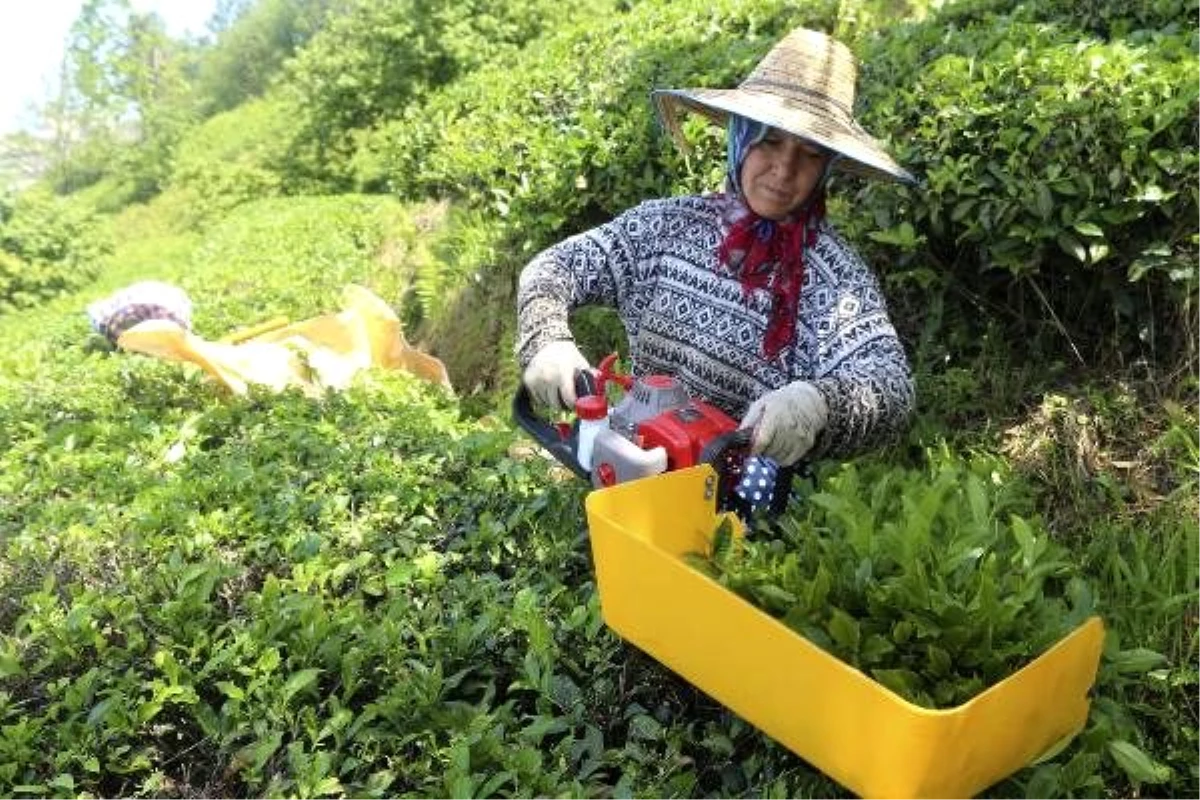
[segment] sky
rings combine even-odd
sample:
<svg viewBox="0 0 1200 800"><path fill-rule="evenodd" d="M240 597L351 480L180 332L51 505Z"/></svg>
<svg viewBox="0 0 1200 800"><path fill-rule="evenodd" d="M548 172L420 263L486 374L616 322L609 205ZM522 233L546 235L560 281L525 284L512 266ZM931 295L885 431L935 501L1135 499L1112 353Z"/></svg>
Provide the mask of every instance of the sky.
<svg viewBox="0 0 1200 800"><path fill-rule="evenodd" d="M84 0L0 0L0 135L34 127L28 107L31 103L44 104L56 82L68 30L78 15ZM130 6L137 12L155 12L163 19L170 36L181 37L188 33L203 34L216 5L216 0L130 0Z"/></svg>

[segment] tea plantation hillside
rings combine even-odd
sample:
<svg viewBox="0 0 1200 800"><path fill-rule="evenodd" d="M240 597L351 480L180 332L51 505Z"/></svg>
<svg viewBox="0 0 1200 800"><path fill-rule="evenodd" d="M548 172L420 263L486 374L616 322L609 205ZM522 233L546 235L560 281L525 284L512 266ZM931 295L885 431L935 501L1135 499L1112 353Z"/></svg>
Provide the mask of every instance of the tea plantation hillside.
<svg viewBox="0 0 1200 800"><path fill-rule="evenodd" d="M584 504L589 491L510 422L517 274L537 251L646 199L718 188L725 149L719 130L688 122L686 153L663 136L647 99L652 88L736 84L785 32L800 25L836 33L862 62L856 114L920 180L913 188L835 177L829 218L876 270L917 379L918 412L902 440L851 461L816 463L782 519L733 548L726 530L686 562L903 698L939 709L973 696L1094 613L1107 630L1086 724L1074 739L983 792L990 797L1200 797L1200 428L1198 424L1200 101L1197 0L812 0L343 0L229 1L208 39L182 42L124 0L89 0L76 23L60 96L42 111L48 128L80 137L0 139L0 165L40 163L35 179L0 198L0 797L834 797L849 791L613 633L601 615ZM176 284L192 298L195 333L213 340L279 317L297 321L336 311L346 284L365 286L397 313L411 342L446 362L453 393L398 372L366 372L344 391L231 394L197 368L115 350L88 326L87 304L145 278ZM571 322L582 350L595 360L626 343L612 312L582 309Z"/></svg>
<svg viewBox="0 0 1200 800"><path fill-rule="evenodd" d="M610 632L602 623L583 516L584 487L538 454L501 417L464 412L454 397L399 373L372 373L348 391L313 399L294 391L234 398L197 370L106 348L88 329L86 302L136 277L156 277L183 285L196 303L196 329L209 338L278 314L298 318L329 310L342 283L359 282L388 297L399 297L417 209L360 197L267 199L242 206L199 235L171 234L139 214L125 214L110 230L113 251L94 286L0 318L0 497L0 793L12 796L845 796L841 788ZM1112 633L1088 727L1066 751L993 787L991 796L1126 796L1138 790L1185 797L1194 787L1195 630L1179 623L1195 602L1196 540L1189 520L1194 484L1131 529L1123 511L1066 533L1063 544L1091 586ZM920 489L924 470L963 470L971 456L936 444L945 438L925 423L906 446L860 463L864 471L893 470ZM1039 484L1008 471L999 460L986 491L1035 521ZM862 503L832 464L818 479L824 492Z"/></svg>

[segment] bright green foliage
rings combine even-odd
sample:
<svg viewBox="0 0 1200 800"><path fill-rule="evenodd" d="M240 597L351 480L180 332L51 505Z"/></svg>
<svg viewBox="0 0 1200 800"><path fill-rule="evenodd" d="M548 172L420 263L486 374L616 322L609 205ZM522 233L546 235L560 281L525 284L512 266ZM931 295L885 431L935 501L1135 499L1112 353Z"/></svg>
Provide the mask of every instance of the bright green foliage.
<svg viewBox="0 0 1200 800"><path fill-rule="evenodd" d="M223 102L272 88L180 138L165 192L125 209L143 175L102 136L75 151L89 192L0 215L0 275L38 276L22 305L0 317L0 792L16 796L841 796L843 790L604 628L583 528L582 493L492 415L509 401L515 272L540 247L653 195L716 188L723 168L720 134L692 123L692 154L678 154L655 129L647 94L656 86L732 84L793 24L836 30L863 57L863 120L927 181L921 192L841 182L832 201L835 220L880 270L918 374L920 412L907 443L849 467L825 466L820 491L782 527L817 556L856 558L829 573L853 586L863 547L891 605L922 590L904 575L901 527L955 538L994 535L997 563L1036 551L1056 573L1041 579L1057 608L1086 609L1085 584L1110 633L1087 729L1064 751L988 790L992 796L1197 796L1197 436L1194 380L1145 360L1135 371L1074 371L1063 330L1088 354L1118 332L1150 355L1169 351L1162 330L1194 331L1178 269L1195 222L1194 0L789 3L691 0L557 4L232 0L218 48L261 55ZM280 314L296 319L330 311L345 282L363 283L401 311L407 330L450 364L458 402L396 374L366 380L345 395L228 397L189 367L111 351L89 332L83 309L91 299L143 277L179 283L195 299L197 331L212 338ZM882 658L864 623L886 612L846 601L818 619L831 644ZM991 585L1001 618L1021 596L1006 570L932 571L928 591ZM314 35L283 10L344 14L296 52L295 72L275 72L288 45L273 34ZM117 254L100 262L83 207L103 207ZM922 636L977 636L948 601ZM588 315L584 346L620 335L615 321ZM189 52L202 75L238 71L201 46ZM353 186L403 197L308 197ZM1035 637L994 653L1013 658L1041 646ZM903 485L886 519L870 510ZM1038 185L1051 190L1052 214L1041 216ZM1014 258L1009 240L1028 246L1029 263Z"/></svg>
<svg viewBox="0 0 1200 800"><path fill-rule="evenodd" d="M962 0L946 5L939 16L950 24L959 24L988 14L1017 12L1030 21L1060 24L1090 36L1105 39L1116 39L1129 36L1141 31L1168 30L1179 32L1193 28L1198 7L1197 0L1044 0L1035 4L1015 2L1011 0Z"/></svg>
<svg viewBox="0 0 1200 800"><path fill-rule="evenodd" d="M268 98L249 101L230 111L213 116L189 133L178 146L170 190L187 196L189 227L200 228L242 202L270 197L280 193L286 153L294 127L289 115L290 108L278 99Z"/></svg>
<svg viewBox="0 0 1200 800"><path fill-rule="evenodd" d="M583 528L581 482L563 482L540 456L511 457L514 433L493 418L472 419L448 398L401 375L376 376L347 393L314 400L292 393L232 399L187 367L96 347L82 313L89 291L1 318L0 428L0 793L29 795L382 796L841 796L841 789L604 628ZM939 450L933 459L945 472L897 469L900 455L833 470L808 509L833 525L903 486L908 490L879 529L924 516L1006 533L1009 558L1021 548L1011 512L1030 522L1029 553L1056 562L1072 547L1065 572L1079 572L1114 635L1087 732L1064 753L993 788L997 797L1128 794L1134 786L1187 795L1196 729L1174 717L1195 696L1194 639L1178 639L1178 616L1195 602L1195 537L1176 508L1135 536L1122 519L1048 538L1036 521L1034 487L994 464L1003 480L995 485L983 456L975 467ZM327 311L344 281L361 282L393 302L404 287L405 269L379 257L398 239L406 253L419 229L391 199L279 198L243 205L208 226L204 236L157 238L142 209L117 221L126 238L96 292L145 276L183 284L196 302L196 327L209 337L280 314L296 318ZM1161 446L1183 462L1196 449L1181 420ZM832 628L844 642L855 639L849 610ZM881 548L879 570L905 553Z"/></svg>
<svg viewBox="0 0 1200 800"><path fill-rule="evenodd" d="M95 278L99 267L98 260L111 246L99 232L94 215L76 204L42 193L29 191L15 198L0 198L0 314L8 310L36 305L67 291L79 289Z"/></svg>
<svg viewBox="0 0 1200 800"><path fill-rule="evenodd" d="M1102 352L1172 359L1191 345L1184 325L1198 285L1195 267L1198 167L1195 120L1200 112L1195 31L1175 25L1098 39L1069 14L1054 18L1039 3L1037 12L992 2L1006 13L974 12L974 3L919 24L899 26L864 50L864 108L867 127L888 132L899 159L918 175L922 183L897 203L893 192L862 186L851 201L870 214L855 225L870 224L860 235L890 246L868 248L877 263L894 264L895 278L919 285L922 305L931 287L954 287L1015 310L1011 336L1023 337L1052 325L1073 341L1094 341Z"/></svg>
<svg viewBox="0 0 1200 800"><path fill-rule="evenodd" d="M1065 551L1033 517L1029 494L998 459L961 460L947 452L930 451L925 469L905 471L890 463L847 464L828 475L772 529L754 530L742 545L714 551L712 561L720 581L846 663L855 666L910 701L927 707L948 708L962 703L1021 668L1094 612L1091 589Z"/></svg>
<svg viewBox="0 0 1200 800"><path fill-rule="evenodd" d="M1196 686L1197 631L1176 628L1179 610L1196 607L1198 576L1194 492L1181 492L1182 507L1165 508L1132 534L1121 522L1094 517L1075 539L1052 532L1037 516L1039 486L998 458L980 454L965 458L939 446L924 450L923 465L905 470L892 459L869 458L823 468L781 519L752 522L747 538L733 542L727 529L715 530L710 553L689 555L686 561L812 641L910 701L936 708L954 707L1021 668L1093 613L1104 618L1108 632L1088 726L1071 749L988 790L988 797L1100 796L1110 791L1112 773L1138 784L1161 785L1187 779L1177 771L1194 762L1195 728L1179 724L1167 696L1192 696ZM1144 645L1161 625L1172 632L1156 640L1183 656L1177 661Z"/></svg>
<svg viewBox="0 0 1200 800"><path fill-rule="evenodd" d="M287 60L295 55L321 27L332 4L325 0L261 0L253 3L241 3L241 12L218 26L212 46L204 51L199 61L195 85L198 103L207 115L221 113L263 96L282 71Z"/></svg>
<svg viewBox="0 0 1200 800"><path fill-rule="evenodd" d="M297 178L323 178L344 189L346 161L351 154L352 132L363 131L410 108L416 110L424 95L489 62L505 63L512 59L526 42L576 14L587 14L595 3L567 5L553 0L517 0L500 4L481 0L356 0L334 16L290 64L285 85L295 102L296 123L306 132L296 154Z"/></svg>
<svg viewBox="0 0 1200 800"><path fill-rule="evenodd" d="M489 281L505 283L540 247L601 221L650 196L718 187L721 176L718 139L697 137L694 167L689 165L659 131L650 104L651 89L687 85L719 85L739 80L783 32L800 23L825 27L834 14L834 4L815 4L798 11L791 3L672 3L645 3L602 17L580 16L513 57L486 66L429 97L423 105L409 107L401 118L381 127L358 156L364 183L384 182L401 197L449 197L475 210L489 240L500 242L485 261L466 251L442 264L441 281L453 287L485 266Z"/></svg>
<svg viewBox="0 0 1200 800"><path fill-rule="evenodd" d="M552 235L578 229L689 179L687 175L674 175L665 166L681 166L671 146L658 134L649 99L651 89L683 85L719 85L737 81L786 29L801 23L820 25L831 17L833 8L817 5L800 16L786 4L686 3L667 5L647 3L603 19L583 19L528 48L517 61L495 63L433 97L422 109L415 109L388 129L388 181L401 196L450 196L491 212L502 227L520 226L524 247L544 245ZM690 187L698 190L711 176L705 166Z"/></svg>
<svg viewBox="0 0 1200 800"><path fill-rule="evenodd" d="M187 48L167 35L163 22L157 15L134 12L127 0L87 0L73 24L68 39L68 57L60 96L47 111L60 131L76 130L84 134L80 143L60 134L54 150L48 177L57 190L66 193L88 186L106 175L120 174L130 186L129 199L142 200L158 192L169 176L174 147L193 120Z"/></svg>
<svg viewBox="0 0 1200 800"><path fill-rule="evenodd" d="M446 395L401 375L377 375L345 394L313 400L294 393L230 398L188 367L94 347L78 295L0 320L0 335L17 343L0 358L0 782L1 794L175 795L525 796L805 794L834 795L840 790L645 657L626 648L603 627L579 511L585 486L556 477L541 457L508 458L513 432L493 419L467 419ZM393 202L345 197L249 203L164 265L125 247L106 283L153 275L185 285L197 305L197 328L210 337L278 313L297 318L329 309L331 288L353 279L395 298L395 269L371 257L405 223Z"/></svg>
<svg viewBox="0 0 1200 800"><path fill-rule="evenodd" d="M133 13L128 0L87 0L82 5L79 15L73 22L67 40L70 57L71 85L84 112L84 121L91 125L108 123L125 112L132 99L129 92L130 64L126 48L130 43L122 40L129 27Z"/></svg>
<svg viewBox="0 0 1200 800"><path fill-rule="evenodd" d="M39 751L14 750L15 737L6 735L3 784L11 787L72 773L79 789L106 794L175 793L183 777L201 768L208 786L222 794L311 793L327 782L354 795L415 791L438 795L455 729L487 710L472 708L497 680L473 666L485 662L490 615L508 606L517 585L481 579L486 548L466 562L460 553L466 527L477 528L472 508L444 502L454 488L490 478L478 461L496 453L485 436L468 445L455 444L467 434L449 413L423 401L417 386L399 383L319 404L294 396L222 405L207 388L152 368L133 372L100 418L78 405L44 409L54 421L45 439L21 429L6 443L12 459L67 446L52 463L61 472L28 472L23 496L44 506L6 507L22 527L6 536L7 653L2 712L6 726L20 718L42 730ZM53 485L81 487L102 482L99 504L83 519L77 503L43 505ZM528 500L537 483L514 475L519 484L493 486L531 513L540 506ZM479 535L499 551L505 538L528 539L511 521ZM7 702L26 695L33 682L44 688L37 704ZM188 764L170 768L171 753L190 749ZM417 742L427 758L401 758Z"/></svg>

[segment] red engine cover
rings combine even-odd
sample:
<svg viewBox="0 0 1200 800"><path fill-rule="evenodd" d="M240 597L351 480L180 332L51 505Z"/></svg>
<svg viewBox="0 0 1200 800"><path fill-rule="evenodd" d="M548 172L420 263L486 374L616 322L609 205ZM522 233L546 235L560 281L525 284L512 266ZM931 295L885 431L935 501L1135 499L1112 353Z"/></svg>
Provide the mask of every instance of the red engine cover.
<svg viewBox="0 0 1200 800"><path fill-rule="evenodd" d="M737 428L737 422L719 409L704 402L692 400L689 405L669 410L643 422L638 425L639 446L646 450L661 445L666 450L668 459L668 470L672 470L694 466L705 446L713 439Z"/></svg>

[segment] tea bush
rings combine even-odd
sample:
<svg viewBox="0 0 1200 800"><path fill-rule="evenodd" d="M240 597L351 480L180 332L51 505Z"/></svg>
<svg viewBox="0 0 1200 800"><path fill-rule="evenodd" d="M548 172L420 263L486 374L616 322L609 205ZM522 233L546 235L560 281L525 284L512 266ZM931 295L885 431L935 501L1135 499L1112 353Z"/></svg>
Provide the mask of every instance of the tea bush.
<svg viewBox="0 0 1200 800"><path fill-rule="evenodd" d="M470 721L435 723L459 698L467 712L480 688L470 666L495 661L482 648L498 641L474 639L470 622L513 604L507 583L490 592L475 563L466 575L452 544L477 520L445 503L453 487L492 475L454 443L467 433L417 398L417 387L393 385L369 405L358 395L323 408L297 396L222 405L209 388L148 365L115 393L85 380L88 404L48 404L26 395L51 421L45 439L9 428L7 474L28 455L57 450L66 436L74 442L42 470L24 471L23 502L4 508L6 547L3 680L4 760L0 783L36 792L76 791L107 794L397 792L440 793L453 729ZM96 506L81 520L75 503L45 503L48 492L97 485ZM35 752L23 748L16 716L44 745ZM411 744L430 747L430 760L400 757ZM326 739L342 743L333 759L318 756ZM490 459L495 451L476 437L471 452ZM504 495L533 508L522 489ZM263 435L278 443L273 450L259 447ZM385 769L394 752L397 769Z"/></svg>
<svg viewBox="0 0 1200 800"><path fill-rule="evenodd" d="M293 393L230 398L189 368L92 347L79 295L0 322L0 333L18 343L0 357L0 622L0 791L40 796L69 794L242 796L276 794L377 796L487 794L582 796L639 790L667 794L775 784L777 794L837 790L778 751L757 752L761 737L643 658L621 658L621 644L602 626L580 525L561 525L580 508L583 485L563 482L540 457L507 458L513 432L494 421L465 419L448 397L399 375L376 376L346 394L315 400ZM394 201L314 197L246 204L156 276L185 284L198 302L197 326L208 336L276 312L295 318L329 307L325 289L350 278L386 291L394 267L372 257L383 233L400 229ZM724 747L748 753L735 772L685 766ZM142 275L124 258L109 282Z"/></svg>
<svg viewBox="0 0 1200 800"><path fill-rule="evenodd" d="M284 183L287 149L295 134L289 106L275 96L247 102L232 110L215 115L188 133L177 149L169 191L187 196L187 227L198 229L242 202L270 197L280 193Z"/></svg>
<svg viewBox="0 0 1200 800"><path fill-rule="evenodd" d="M524 50L513 60L489 65L433 95L421 107L408 109L402 119L386 124L369 142L370 161L399 197L445 196L485 212L507 243L497 281L552 241L602 220L647 197L684 189L711 188L712 172L706 163L691 172L657 130L649 98L651 89L687 85L717 85L737 80L785 30L802 23L824 26L832 19L835 3L816 4L801 11L786 3L644 3L602 18L582 18ZM493 264L458 264L462 274ZM717 152L714 138L707 154Z"/></svg>
<svg viewBox="0 0 1200 800"><path fill-rule="evenodd" d="M769 526L755 527L744 542L733 544L727 531L716 537L710 559L697 558L696 565L815 643L917 705L940 708L956 707L1025 666L1094 613L1093 591L1063 547L1033 515L1030 489L1000 459L977 456L967 461L944 450L930 450L919 469L905 470L890 462L844 465L828 474L791 512Z"/></svg>
<svg viewBox="0 0 1200 800"><path fill-rule="evenodd" d="M503 3L430 0L358 0L331 17L329 22L287 66L287 77L281 84L293 104L293 123L304 133L293 141L291 170L302 179L322 180L335 189L348 189L346 166L354 145L355 133L421 104L427 94L490 62L502 63L513 59L527 42L576 16L609 9L607 0L568 5L548 0L515 0Z"/></svg>
<svg viewBox="0 0 1200 800"><path fill-rule="evenodd" d="M176 187L99 225L119 246L91 283L0 316L0 621L0 794L31 796L843 796L845 791L604 627L583 528L582 484L567 480L492 413L515 379L510 353L514 275L535 249L651 195L714 188L722 172L720 135L692 124L693 154L678 154L653 126L650 88L735 82L793 24L838 29L864 58L863 118L927 183L919 192L842 182L836 220L884 273L920 377L921 413L907 441L854 467L885 488L890 474L911 478L914 497L931 488L912 472L930 446L1003 455L1021 516L1045 522L1053 553L1089 582L1109 635L1087 727L1064 751L987 790L987 796L1196 796L1196 416L1189 388L1152 363L1136 387L1070 368L1070 354L1024 335L1052 306L1084 353L1114 313L1132 329L1151 317L1136 293L1178 305L1189 281L1175 279L1195 202L1194 87L1176 80L1192 67L1190 0L908 3L597 2L580 11L568 4L331 4L350 13L297 69L312 79L211 120L180 145ZM398 375L371 376L343 395L229 397L187 367L111 351L89 334L82 308L98 294L146 276L178 283L195 299L197 331L211 337L279 315L296 319L328 311L346 281L365 284L438 339L463 399L458 402ZM310 90L331 112L326 129L292 104ZM401 197L293 196L352 185ZM823 493L861 500L868 489L828 481ZM613 336L611 321L585 320L588 338ZM1049 217L1020 183L1052 192ZM898 9L927 8L926 23L904 22ZM435 59L408 73L388 70L415 57ZM1030 262L1014 259L1007 240L1029 244ZM36 231L52 231L67 215L46 214ZM1126 163L1125 141L1151 149Z"/></svg>
<svg viewBox="0 0 1200 800"><path fill-rule="evenodd" d="M1121 38L1143 31L1184 32L1193 27L1199 5L1195 0L1079 0L1049 0L1035 4L1018 3L1013 0L962 0L942 6L938 17L945 23L956 26L994 14L1014 14L1020 19L1032 22L1051 23L1075 30L1088 36L1107 40Z"/></svg>
<svg viewBox="0 0 1200 800"><path fill-rule="evenodd" d="M1198 104L1196 34L1174 23L1159 29L1140 29L1106 40L1075 27L1074 11L1052 17L1046 7L1032 13L1021 6L1014 11L967 14L961 10L922 23L897 26L863 52L865 125L892 133L897 157L922 179L900 202L877 186L859 187L850 202L867 213L857 220L856 238L884 244L870 247L874 262L891 265L893 283L908 282L922 292L953 287L992 309L1018 339L1051 329L1067 338L1077 359L1086 359L1075 343L1090 342L1102 354L1172 360L1190 351L1194 305L1198 162L1196 150ZM954 321L970 329L978 311L969 309Z"/></svg>
<svg viewBox="0 0 1200 800"><path fill-rule="evenodd" d="M71 290L84 286L95 277L99 266L98 259L111 248L111 243L104 238L93 214L86 206L38 191L28 191L11 198L0 198L0 312L32 306Z"/></svg>
<svg viewBox="0 0 1200 800"><path fill-rule="evenodd" d="M447 397L402 375L374 376L347 393L314 400L293 392L232 399L179 365L89 349L82 315L47 309L0 323L0 336L37 328L0 367L0 585L0 790L38 796L73 794L249 796L277 795L422 796L467 795L844 796L842 790L603 628L581 516L584 485L562 480L539 455L513 456L514 434L496 420L467 420ZM1166 539L1113 528L1126 550L1123 562L1112 561L1110 535L1089 530L1087 556L1072 567L1105 578L1096 606L1121 638L1110 650L1089 729L1066 754L993 788L992 796L1095 794L1133 779L1186 791L1187 779L1166 764L1188 764L1186 725L1148 741L1172 743L1173 751L1153 751L1146 740L1188 693L1188 669L1145 647L1187 594L1195 569L1150 580L1137 573L1161 562ZM276 240L247 205L189 271L227 290L220 304L260 308L262 290L229 282L257 260L249 253ZM1006 477L994 507L1028 513L1031 487ZM867 501L861 485L830 479L824 506ZM272 294L294 282L281 259L256 265ZM338 237L329 204L307 219L313 240ZM275 310L298 317L318 295L279 293ZM860 467L878 487L895 486L888 458ZM837 558L829 568L851 576L859 561ZM909 475L911 490L940 491Z"/></svg>

